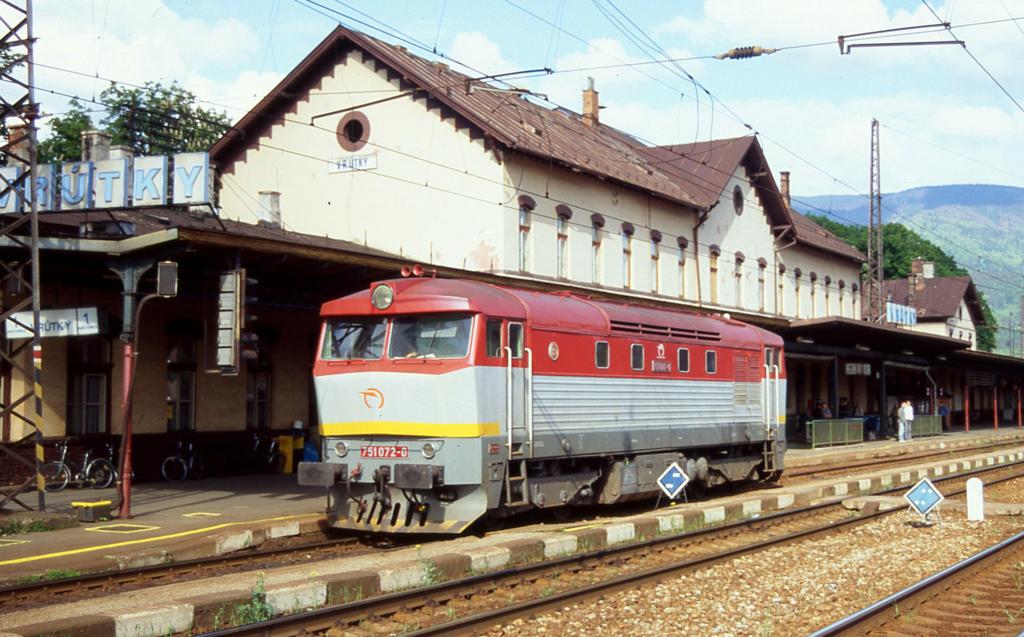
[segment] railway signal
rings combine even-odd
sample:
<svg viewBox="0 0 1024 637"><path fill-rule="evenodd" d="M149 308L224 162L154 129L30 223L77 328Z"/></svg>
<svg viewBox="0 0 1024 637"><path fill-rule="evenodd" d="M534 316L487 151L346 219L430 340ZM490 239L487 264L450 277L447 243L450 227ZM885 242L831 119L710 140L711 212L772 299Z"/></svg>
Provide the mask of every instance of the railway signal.
<svg viewBox="0 0 1024 637"><path fill-rule="evenodd" d="M678 463L674 462L668 466L660 476L657 481L658 486L669 499L674 500L688 483L690 479L679 465Z"/></svg>

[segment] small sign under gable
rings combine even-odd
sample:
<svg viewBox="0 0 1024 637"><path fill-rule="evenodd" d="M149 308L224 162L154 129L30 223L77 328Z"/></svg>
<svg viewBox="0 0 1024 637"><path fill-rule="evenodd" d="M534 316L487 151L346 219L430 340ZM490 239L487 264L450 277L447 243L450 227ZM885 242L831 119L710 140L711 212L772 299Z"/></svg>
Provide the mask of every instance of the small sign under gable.
<svg viewBox="0 0 1024 637"><path fill-rule="evenodd" d="M920 480L917 484L904 495L905 498L913 509L922 516L926 516L939 504L944 500L944 496L937 490L932 482L926 477Z"/></svg>
<svg viewBox="0 0 1024 637"><path fill-rule="evenodd" d="M372 154L351 156L333 159L329 161L328 170L329 173L349 172L374 169L378 168L377 152Z"/></svg>
<svg viewBox="0 0 1024 637"><path fill-rule="evenodd" d="M658 485L668 498L673 499L679 494L688 483L690 479L676 462L673 463L667 467L657 480Z"/></svg>

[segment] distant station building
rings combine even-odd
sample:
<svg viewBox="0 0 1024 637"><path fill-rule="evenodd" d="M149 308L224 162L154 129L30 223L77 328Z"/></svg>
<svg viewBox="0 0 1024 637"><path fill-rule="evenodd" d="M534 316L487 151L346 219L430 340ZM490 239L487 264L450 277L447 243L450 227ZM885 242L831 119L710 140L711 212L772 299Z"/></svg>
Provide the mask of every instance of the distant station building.
<svg viewBox="0 0 1024 637"><path fill-rule="evenodd" d="M934 277L934 263L916 259L912 263L911 275L905 278L884 281L883 296L892 302L915 310L915 322L908 328L917 332L945 336L968 342L972 351L977 349L976 326L986 324L972 279L968 276Z"/></svg>

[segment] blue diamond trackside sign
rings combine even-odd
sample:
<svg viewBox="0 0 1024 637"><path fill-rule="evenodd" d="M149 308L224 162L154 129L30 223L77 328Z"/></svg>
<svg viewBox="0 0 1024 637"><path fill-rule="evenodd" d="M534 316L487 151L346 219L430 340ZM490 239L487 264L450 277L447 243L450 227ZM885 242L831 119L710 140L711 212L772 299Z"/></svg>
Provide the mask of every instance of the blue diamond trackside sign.
<svg viewBox="0 0 1024 637"><path fill-rule="evenodd" d="M677 463L673 462L660 476L657 481L658 485L668 498L673 499L679 494L689 481L689 478Z"/></svg>
<svg viewBox="0 0 1024 637"><path fill-rule="evenodd" d="M904 495L905 499L909 502L910 506L921 515L926 515L934 509L937 505L943 501L944 497L935 487L928 478L923 478L909 491Z"/></svg>

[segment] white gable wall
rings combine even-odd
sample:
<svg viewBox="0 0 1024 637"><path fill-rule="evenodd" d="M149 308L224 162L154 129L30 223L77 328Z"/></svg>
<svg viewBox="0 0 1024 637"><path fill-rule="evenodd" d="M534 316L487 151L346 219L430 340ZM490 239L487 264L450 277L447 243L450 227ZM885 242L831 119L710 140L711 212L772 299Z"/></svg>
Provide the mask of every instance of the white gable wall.
<svg viewBox="0 0 1024 637"><path fill-rule="evenodd" d="M219 201L226 217L251 222L259 220L258 191L279 190L285 229L352 241L428 263L478 270L500 267L502 171L493 154L485 150L481 140L471 140L466 129L456 130L451 119L441 120L438 110L428 111L424 100L407 97L359 109L370 121L369 143L355 153L342 150L334 131L343 114L316 119L314 128L308 124L314 116L389 96L388 90L398 92L398 81L388 81L385 71L356 51L335 67L333 76L326 77L287 117L233 164L233 173L223 174ZM327 169L331 159L376 154L377 169L332 173Z"/></svg>

